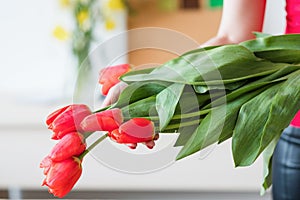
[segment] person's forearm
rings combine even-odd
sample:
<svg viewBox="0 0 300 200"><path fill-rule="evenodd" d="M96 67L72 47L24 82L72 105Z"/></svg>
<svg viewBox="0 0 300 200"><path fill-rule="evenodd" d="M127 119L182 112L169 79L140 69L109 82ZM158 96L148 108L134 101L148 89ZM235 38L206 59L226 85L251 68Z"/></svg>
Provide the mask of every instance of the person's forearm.
<svg viewBox="0 0 300 200"><path fill-rule="evenodd" d="M224 0L224 3L222 17L218 32L216 36L200 46L205 47L203 46L219 45L237 43L254 38L253 32L261 32L263 27L264 16L265 10L266 0Z"/></svg>
<svg viewBox="0 0 300 200"><path fill-rule="evenodd" d="M253 32L258 30L258 32L262 31L264 15L265 11L266 0L224 0L224 4L222 18L218 33L217 35L220 37L227 37L233 43L237 43L246 40L254 38Z"/></svg>

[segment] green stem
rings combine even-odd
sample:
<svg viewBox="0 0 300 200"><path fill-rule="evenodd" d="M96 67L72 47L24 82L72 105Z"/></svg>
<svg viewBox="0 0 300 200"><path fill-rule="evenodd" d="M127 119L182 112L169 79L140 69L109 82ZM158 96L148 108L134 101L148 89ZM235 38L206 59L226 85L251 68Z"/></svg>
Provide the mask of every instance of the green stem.
<svg viewBox="0 0 300 200"><path fill-rule="evenodd" d="M106 134L102 136L98 139L84 151L79 157L79 158L81 161L86 154L87 154L95 147L101 142L108 136L107 132Z"/></svg>
<svg viewBox="0 0 300 200"><path fill-rule="evenodd" d="M215 109L213 108L209 108L211 109L207 109L194 112L191 113L181 114L174 115L171 120L182 119L184 119L198 116L209 113L212 109ZM154 121L158 121L159 119L159 117L158 116L154 116L148 117L142 116L144 117L140 117L143 118L148 119ZM135 117L132 116L128 117L124 117L124 120L128 120L133 118Z"/></svg>
<svg viewBox="0 0 300 200"><path fill-rule="evenodd" d="M158 121L159 119L159 117L157 116L150 116L152 117L146 116L139 116L138 118L143 118L153 121ZM135 118L137 117L131 116L129 117L124 117L122 118L126 121L127 120L133 119L131 118Z"/></svg>
<svg viewBox="0 0 300 200"><path fill-rule="evenodd" d="M182 127L189 126L197 124L200 124L198 123L202 120L201 119L197 119L197 120L190 121L181 123L168 125L165 129L166 130L174 129L177 128Z"/></svg>
<svg viewBox="0 0 300 200"><path fill-rule="evenodd" d="M94 133L95 132L86 132L88 133L84 133L84 138L87 139L88 137Z"/></svg>
<svg viewBox="0 0 300 200"><path fill-rule="evenodd" d="M195 125L200 123L201 121L201 119L197 119L197 120L190 121L181 123L173 124L167 126L163 131L176 129L177 128L189 126ZM159 132L159 130L157 127L156 132ZM162 133L165 134L165 132Z"/></svg>
<svg viewBox="0 0 300 200"><path fill-rule="evenodd" d="M110 105L108 106L107 106L103 108L99 109L95 111L93 111L93 114L104 111L110 108L112 106Z"/></svg>
<svg viewBox="0 0 300 200"><path fill-rule="evenodd" d="M172 119L182 119L189 118L193 117L198 116L209 113L212 109L205 109L207 110L202 110L190 113L182 114L178 114L173 116Z"/></svg>

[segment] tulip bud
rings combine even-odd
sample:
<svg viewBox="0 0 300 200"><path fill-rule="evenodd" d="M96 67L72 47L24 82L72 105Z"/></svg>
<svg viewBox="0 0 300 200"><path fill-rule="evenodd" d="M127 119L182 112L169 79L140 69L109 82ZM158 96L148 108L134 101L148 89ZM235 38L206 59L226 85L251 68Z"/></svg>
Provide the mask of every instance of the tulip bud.
<svg viewBox="0 0 300 200"><path fill-rule="evenodd" d="M145 142L153 139L153 138L155 134L154 127L154 123L151 121L147 119L143 118L134 118L124 123L119 127L119 131L123 134L125 134L130 137L135 138L137 143L141 142Z"/></svg>
<svg viewBox="0 0 300 200"><path fill-rule="evenodd" d="M85 105L79 104L73 104L75 105L70 105L60 109L56 111L49 115L46 121L47 125L48 125L49 129L53 130L54 134L53 133L52 139L60 139L65 135L71 132L81 131L79 126L81 121L87 116L91 114L91 112L89 108Z"/></svg>
<svg viewBox="0 0 300 200"><path fill-rule="evenodd" d="M136 149L137 145L137 143L129 143L127 144L126 144L129 148L134 149Z"/></svg>
<svg viewBox="0 0 300 200"><path fill-rule="evenodd" d="M43 170L44 175L47 175L49 171L52 164L52 160L51 160L50 156L48 156L44 158L40 164L40 168L44 168L44 172Z"/></svg>
<svg viewBox="0 0 300 200"><path fill-rule="evenodd" d="M73 156L78 156L82 153L83 153L86 148L86 144L85 144L83 136L79 133L75 132L73 132L64 136L54 147L51 152L49 156L50 156L51 160L55 161L57 161L55 162L64 160Z"/></svg>
<svg viewBox="0 0 300 200"><path fill-rule="evenodd" d="M82 172L81 161L76 157L72 157L65 160L58 162L54 162L53 160L49 166L49 161L45 161L41 163L40 167L47 169L46 177L44 180L42 185L45 185L49 187L49 192L58 197L61 198L63 197L70 192L73 187L80 177ZM49 160L49 158L45 157L48 158L43 160Z"/></svg>
<svg viewBox="0 0 300 200"><path fill-rule="evenodd" d="M130 70L130 65L126 64L120 64L122 65L111 66L107 68L102 69L99 74L99 83L102 84L102 93L103 95L107 95L111 87L112 87L117 84L120 80L119 79L120 76L124 74Z"/></svg>
<svg viewBox="0 0 300 200"><path fill-rule="evenodd" d="M46 120L46 124L49 126L57 117L59 115L65 111L69 106L70 108L70 105L69 105L67 106L66 106L55 111L48 116Z"/></svg>
<svg viewBox="0 0 300 200"><path fill-rule="evenodd" d="M125 144L129 145L130 148L135 148L137 143L145 143L149 148L153 148L154 144L153 139L154 141L155 134L154 127L154 123L149 120L142 118L134 118L122 124L119 128L114 130L107 135L114 141L118 143Z"/></svg>
<svg viewBox="0 0 300 200"><path fill-rule="evenodd" d="M123 119L122 113L120 109L116 108L114 109L108 110L100 112L90 115L83 119L83 120L80 125L82 130L85 132L102 131L113 131L113 130L118 128L121 123L122 123Z"/></svg>

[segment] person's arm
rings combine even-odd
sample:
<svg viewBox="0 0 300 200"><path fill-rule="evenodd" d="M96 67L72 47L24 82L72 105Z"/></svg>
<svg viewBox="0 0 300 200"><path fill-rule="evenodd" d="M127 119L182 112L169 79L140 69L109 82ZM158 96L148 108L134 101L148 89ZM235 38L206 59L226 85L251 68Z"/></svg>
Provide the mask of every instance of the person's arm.
<svg viewBox="0 0 300 200"><path fill-rule="evenodd" d="M253 32L261 32L263 25L266 1L267 0L224 0L223 10L221 22L219 28L217 35L213 38L204 43L202 46L222 45L223 44L237 43L254 38Z"/></svg>

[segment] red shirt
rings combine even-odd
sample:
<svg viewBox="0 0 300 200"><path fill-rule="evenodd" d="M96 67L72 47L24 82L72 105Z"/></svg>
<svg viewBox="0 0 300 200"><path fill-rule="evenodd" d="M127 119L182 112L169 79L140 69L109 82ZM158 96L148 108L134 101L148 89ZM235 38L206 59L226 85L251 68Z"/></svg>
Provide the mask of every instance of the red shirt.
<svg viewBox="0 0 300 200"><path fill-rule="evenodd" d="M287 24L286 27L286 31L284 31L288 34L293 33L300 33L300 0L286 0L286 14L287 12L286 19Z"/></svg>
<svg viewBox="0 0 300 200"><path fill-rule="evenodd" d="M286 24L286 29L285 33L288 34L296 33L300 33L300 0L286 0L286 14L287 12L286 18L287 26ZM298 111L298 112L294 118L291 122L291 125L300 128L300 111Z"/></svg>

